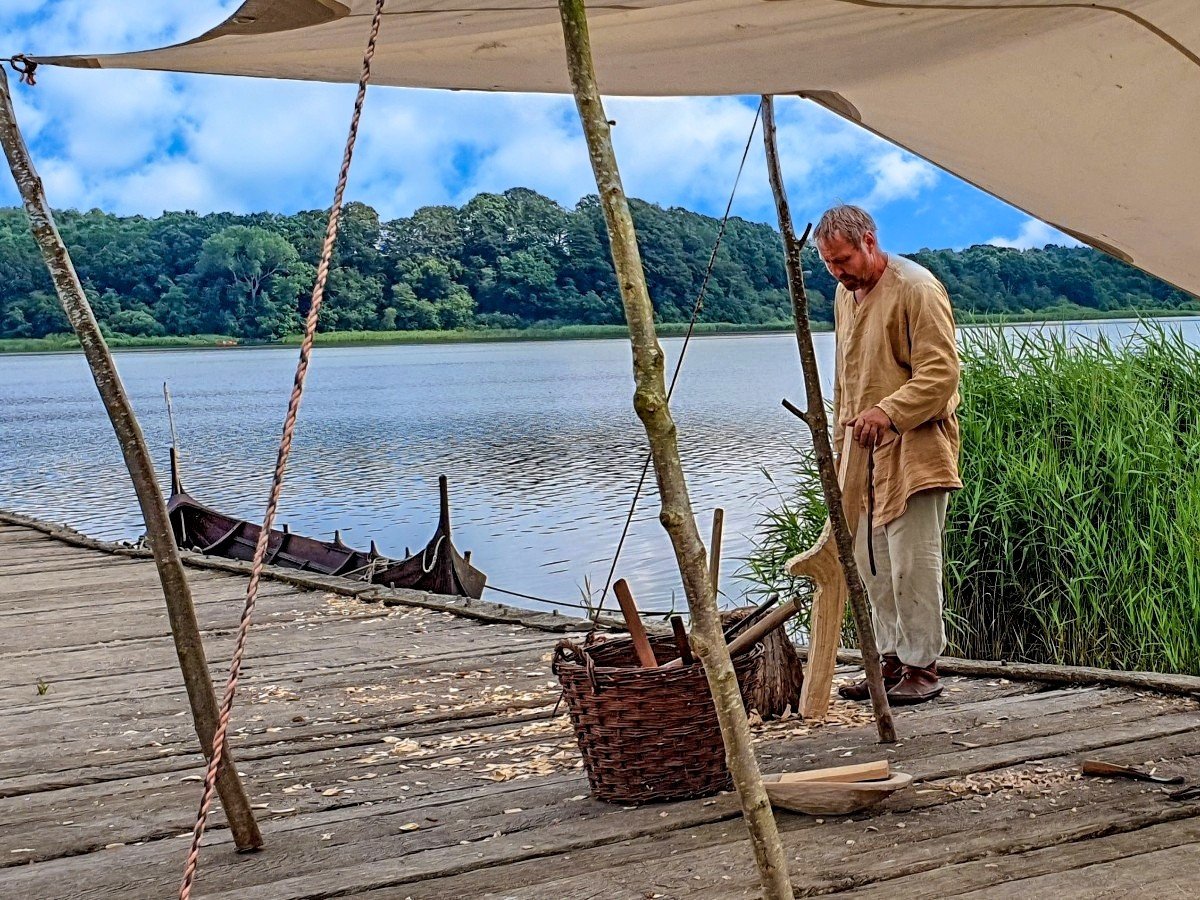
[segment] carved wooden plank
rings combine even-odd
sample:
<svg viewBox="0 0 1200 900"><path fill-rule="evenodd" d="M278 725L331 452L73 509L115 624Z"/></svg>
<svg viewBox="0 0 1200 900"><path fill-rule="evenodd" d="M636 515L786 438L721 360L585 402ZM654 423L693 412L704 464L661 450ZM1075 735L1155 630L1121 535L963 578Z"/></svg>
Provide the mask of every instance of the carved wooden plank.
<svg viewBox="0 0 1200 900"><path fill-rule="evenodd" d="M801 700L801 715L807 719L820 719L827 715L848 594L848 586L839 559L829 520L813 548L788 560L784 567L792 576L808 576L814 585L810 631L810 650ZM843 490L843 506L852 536L857 534L866 492L868 452L853 440L852 429L846 428L838 477Z"/></svg>

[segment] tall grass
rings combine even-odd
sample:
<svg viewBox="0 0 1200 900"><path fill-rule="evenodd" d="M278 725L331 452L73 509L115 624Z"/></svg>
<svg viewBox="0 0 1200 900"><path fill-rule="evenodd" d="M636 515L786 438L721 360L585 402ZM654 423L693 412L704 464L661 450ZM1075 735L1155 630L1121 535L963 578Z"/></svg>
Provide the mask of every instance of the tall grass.
<svg viewBox="0 0 1200 900"><path fill-rule="evenodd" d="M963 351L962 472L965 487L951 501L946 538L947 611L953 655L1200 674L1200 353L1177 334L1145 323L1127 343L986 330L971 335ZM797 496L763 519L758 549L744 571L758 586L779 579L768 563L803 546L782 547L797 530L791 519L798 515L807 523L824 511L814 507L807 477Z"/></svg>
<svg viewBox="0 0 1200 900"><path fill-rule="evenodd" d="M760 517L754 540L754 552L744 560L738 574L750 582L750 593L757 603L772 593L778 593L784 598L795 598L799 611L790 624L799 635L808 634L811 617L812 584L808 579L791 577L782 568L787 559L814 544L823 529L826 512L815 459L811 454L800 455L793 469L793 486L785 493L766 469L761 470L776 492L777 505L767 509Z"/></svg>

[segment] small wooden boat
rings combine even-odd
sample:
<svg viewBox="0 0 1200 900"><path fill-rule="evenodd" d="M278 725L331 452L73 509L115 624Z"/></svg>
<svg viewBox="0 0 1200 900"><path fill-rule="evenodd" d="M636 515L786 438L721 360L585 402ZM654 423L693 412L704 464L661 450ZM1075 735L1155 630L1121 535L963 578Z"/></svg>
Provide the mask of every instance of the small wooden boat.
<svg viewBox="0 0 1200 900"><path fill-rule="evenodd" d="M439 476L440 514L437 529L426 547L417 554L398 560L380 555L373 540L367 552L346 546L337 530L331 542L291 533L286 526L271 531L265 560L267 564L359 580L391 587L415 589L440 594L480 598L486 583L486 576L470 564L470 553L461 555L452 543L447 478ZM172 493L168 501L168 512L177 543L181 548L237 560L252 561L261 529L261 525L227 516L197 501L182 488L176 450L171 448Z"/></svg>

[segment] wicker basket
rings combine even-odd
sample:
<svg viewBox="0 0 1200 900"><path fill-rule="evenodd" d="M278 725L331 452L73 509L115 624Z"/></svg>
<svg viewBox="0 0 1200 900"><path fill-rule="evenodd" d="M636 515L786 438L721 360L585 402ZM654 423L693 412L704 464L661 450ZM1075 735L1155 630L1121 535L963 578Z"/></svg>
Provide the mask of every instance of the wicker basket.
<svg viewBox="0 0 1200 900"><path fill-rule="evenodd" d="M700 663L673 669L639 669L631 640L624 638L584 647L564 640L554 649L553 670L561 683L594 797L608 801L638 802L685 799L709 795L731 787L720 730L705 674ZM760 643L733 660L743 697L754 694L763 653ZM657 658L667 661L676 655L672 637L650 639Z"/></svg>

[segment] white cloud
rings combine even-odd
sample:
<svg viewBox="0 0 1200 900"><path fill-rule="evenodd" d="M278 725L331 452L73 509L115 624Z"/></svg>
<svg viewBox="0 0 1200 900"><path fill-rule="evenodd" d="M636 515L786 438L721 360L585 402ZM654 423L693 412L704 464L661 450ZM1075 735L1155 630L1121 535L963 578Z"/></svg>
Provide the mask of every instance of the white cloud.
<svg viewBox="0 0 1200 900"><path fill-rule="evenodd" d="M1074 247L1082 245L1079 241L1038 220L1030 218L1022 224L1016 236L1011 238L1000 236L990 238L986 243L997 246L1019 249L1041 248L1049 244Z"/></svg>
<svg viewBox="0 0 1200 900"><path fill-rule="evenodd" d="M867 166L874 182L868 195L854 202L870 211L898 200L915 198L922 192L935 186L938 180L938 170L924 161L898 150L893 149L879 154L870 159Z"/></svg>
<svg viewBox="0 0 1200 900"><path fill-rule="evenodd" d="M155 215L165 209L290 211L325 206L331 197L353 99L353 86L139 72L46 68L36 88L16 88L18 112L55 205ZM409 214L418 206L439 203L461 204L478 192L527 186L569 206L595 188L573 103L569 97L389 89L370 91L348 196L370 203L386 218ZM754 116L754 104L741 98L618 98L606 100L626 188L631 195L668 206L681 205L718 215L724 208ZM839 199L858 197L873 208L916 197L937 182L936 170L808 102L786 97L777 100L778 141L795 217L802 224ZM139 49L192 37L219 22L239 4L236 0L24 0L16 10L4 0L0 28L14 46L42 54ZM756 134L733 212L751 219L775 221L760 139ZM17 202L12 186L0 179L0 204Z"/></svg>
<svg viewBox="0 0 1200 900"><path fill-rule="evenodd" d="M11 44L23 52L42 55L121 52L188 39L198 35L222 21L240 4L241 0L39 0L18 0L14 9L12 0L5 0L2 16L11 23L31 19L23 28L6 28Z"/></svg>

